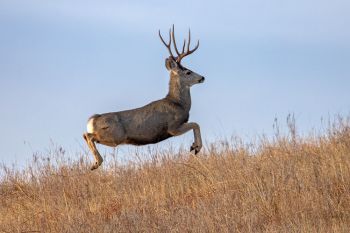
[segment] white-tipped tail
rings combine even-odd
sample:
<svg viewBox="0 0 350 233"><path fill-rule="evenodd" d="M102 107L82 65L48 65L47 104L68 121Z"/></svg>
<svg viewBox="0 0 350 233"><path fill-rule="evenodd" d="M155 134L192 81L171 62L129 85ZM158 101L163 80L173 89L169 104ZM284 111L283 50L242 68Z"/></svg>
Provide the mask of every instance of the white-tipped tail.
<svg viewBox="0 0 350 233"><path fill-rule="evenodd" d="M90 118L87 124L87 133L93 133L94 131L94 125L93 127L94 123L93 125L94 121L94 118Z"/></svg>

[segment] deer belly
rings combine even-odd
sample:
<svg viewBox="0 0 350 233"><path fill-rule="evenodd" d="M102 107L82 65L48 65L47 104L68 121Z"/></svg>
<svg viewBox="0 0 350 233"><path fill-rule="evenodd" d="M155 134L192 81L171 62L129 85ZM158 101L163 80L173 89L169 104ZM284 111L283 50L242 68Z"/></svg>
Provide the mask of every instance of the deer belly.
<svg viewBox="0 0 350 233"><path fill-rule="evenodd" d="M141 145L154 144L164 140L170 137L171 137L171 135L167 135L167 136L150 139L146 138L127 138L126 143L126 144L137 145Z"/></svg>
<svg viewBox="0 0 350 233"><path fill-rule="evenodd" d="M172 136L172 135L167 132L167 130L158 131L158 132L155 131L151 129L149 130L147 130L141 131L135 134L128 134L127 139L128 140L126 140L128 144L139 145L143 145L156 143L164 140Z"/></svg>

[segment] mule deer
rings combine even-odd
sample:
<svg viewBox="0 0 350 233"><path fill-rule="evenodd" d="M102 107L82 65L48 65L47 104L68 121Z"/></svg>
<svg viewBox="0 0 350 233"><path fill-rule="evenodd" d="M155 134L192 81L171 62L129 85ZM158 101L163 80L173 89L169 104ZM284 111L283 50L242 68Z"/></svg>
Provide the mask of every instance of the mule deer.
<svg viewBox="0 0 350 233"><path fill-rule="evenodd" d="M185 133L192 129L194 133L194 142L189 150L194 151L196 155L202 147L202 143L199 124L192 122L188 122L191 105L190 87L195 84L204 82L204 77L188 69L181 65L181 60L198 49L199 45L199 40L193 50L190 49L191 36L190 29L189 32L186 51L186 40L184 40L181 53L179 51L176 44L174 29L174 25L169 31L169 41L167 44L163 39L159 29L159 36L162 42L166 47L170 55L165 61L165 65L170 74L169 92L165 98L152 102L142 107L130 110L100 114L96 114L89 118L87 125L87 131L83 136L94 156L95 162L91 168L92 171L100 166L103 160L96 147L94 142L113 147L123 144L142 145L156 143L173 136L177 136ZM177 56L173 55L171 47L172 42Z"/></svg>

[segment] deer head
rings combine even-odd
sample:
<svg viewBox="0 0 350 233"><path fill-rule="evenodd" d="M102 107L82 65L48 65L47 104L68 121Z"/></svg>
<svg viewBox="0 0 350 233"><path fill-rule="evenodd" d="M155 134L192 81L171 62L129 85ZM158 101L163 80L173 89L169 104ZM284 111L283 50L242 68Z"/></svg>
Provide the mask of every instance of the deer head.
<svg viewBox="0 0 350 233"><path fill-rule="evenodd" d="M194 49L190 50L191 34L190 29L189 31L187 47L185 52L186 42L185 38L182 48L182 52L180 53L177 47L175 37L174 28L174 24L169 31L169 41L167 44L163 39L159 29L159 36L163 44L165 45L169 52L170 56L165 60L165 64L166 68L170 71L171 78L177 78L180 83L184 86L189 87L195 84L204 82L205 78L202 76L192 71L181 65L181 60L185 57L191 54L198 49L199 45L199 39ZM173 46L177 56L173 55L171 47L173 41Z"/></svg>

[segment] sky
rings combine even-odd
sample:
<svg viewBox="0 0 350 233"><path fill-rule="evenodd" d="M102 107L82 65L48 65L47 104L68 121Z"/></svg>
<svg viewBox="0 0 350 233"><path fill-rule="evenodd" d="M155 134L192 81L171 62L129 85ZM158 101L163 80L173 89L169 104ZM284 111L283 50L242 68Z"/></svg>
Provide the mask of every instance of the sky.
<svg viewBox="0 0 350 233"><path fill-rule="evenodd" d="M169 75L164 65L164 60L169 54L158 38L159 28L165 35L171 25L175 24L177 38L184 38L191 27L192 40L200 39L200 47L195 53L183 60L183 65L207 78L202 85L193 86L191 90L192 100L190 120L200 124L203 140L208 143L219 138L229 138L235 135L248 139L263 134L272 135L275 117L283 124L288 114L294 114L299 132L306 133L323 127L322 119L329 119L337 115L349 116L350 102L350 2L346 0L271 0L177 1L134 1L94 1L82 0L38 1L0 0L0 162L8 165L14 163L21 164L31 158L33 153L44 152L54 145L59 145L69 151L87 150L81 135L85 132L87 118L96 113L119 111L142 106L167 94ZM169 141L176 145L192 143L192 132ZM121 146L120 153L126 156L131 147ZM98 146L103 153L108 153L111 149L104 146ZM170 142L161 142L164 147Z"/></svg>

